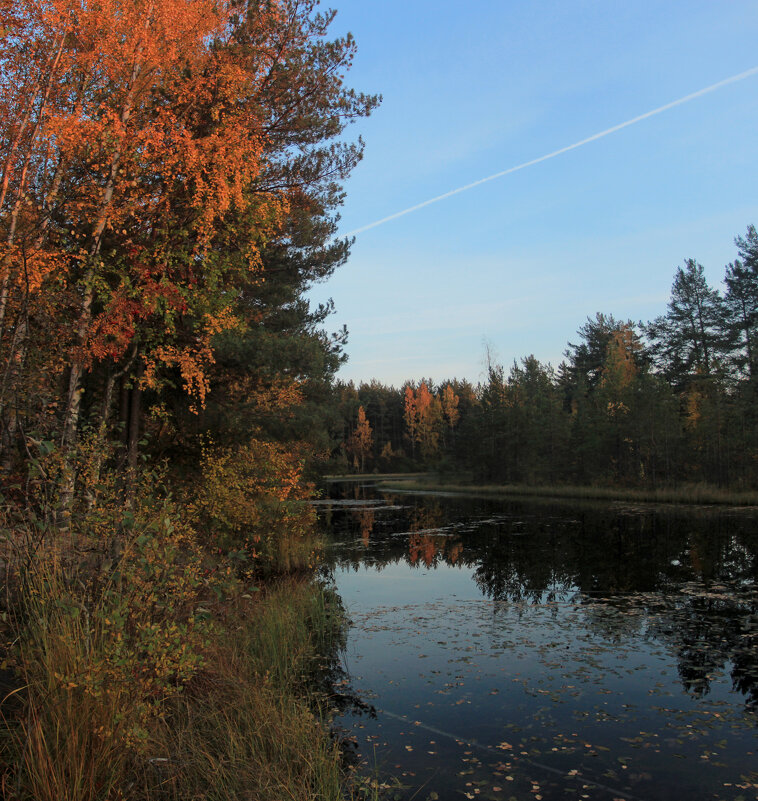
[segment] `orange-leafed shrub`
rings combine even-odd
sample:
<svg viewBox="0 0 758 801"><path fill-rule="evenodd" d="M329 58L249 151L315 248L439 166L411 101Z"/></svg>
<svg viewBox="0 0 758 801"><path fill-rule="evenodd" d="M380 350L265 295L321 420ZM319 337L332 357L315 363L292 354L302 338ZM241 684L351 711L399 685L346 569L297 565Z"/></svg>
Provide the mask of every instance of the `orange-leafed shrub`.
<svg viewBox="0 0 758 801"><path fill-rule="evenodd" d="M245 444L223 449L205 448L201 462L201 478L190 505L190 511L197 515L197 530L210 532L213 544L225 551L247 573L277 573L312 566L314 555L314 511L307 502L314 488L303 479L303 458L279 444L253 439Z"/></svg>

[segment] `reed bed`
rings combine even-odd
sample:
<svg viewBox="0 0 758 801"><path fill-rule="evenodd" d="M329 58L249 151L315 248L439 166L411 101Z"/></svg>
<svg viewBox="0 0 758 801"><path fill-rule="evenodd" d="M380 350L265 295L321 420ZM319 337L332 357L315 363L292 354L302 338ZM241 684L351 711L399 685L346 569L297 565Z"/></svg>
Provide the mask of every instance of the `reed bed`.
<svg viewBox="0 0 758 801"><path fill-rule="evenodd" d="M669 488L633 488L594 486L548 485L483 485L475 483L417 479L397 480L380 481L381 489L412 490L422 492L452 492L466 495L488 497L536 497L584 500L625 501L640 503L666 504L747 506L758 506L758 491L753 490L735 491L704 485L691 485Z"/></svg>
<svg viewBox="0 0 758 801"><path fill-rule="evenodd" d="M105 588L68 576L55 561L29 565L18 586L9 629L16 643L5 643L11 657L0 714L0 797L15 801L188 801L195 798L222 801L339 801L360 791L351 787L338 743L329 735L329 698L319 687L319 673L337 656L345 622L335 595L310 578L290 578L246 588L200 611L208 614L194 646L198 656L182 681L181 658L168 665L171 651L182 650L182 640L174 642L160 628L154 610L145 610L144 619L132 613L122 629L116 624L129 586ZM155 638L143 641L144 648L167 649L151 662L148 653L133 653L134 629L142 624L153 626ZM129 630L129 651L118 646ZM171 624L183 625L179 615Z"/></svg>

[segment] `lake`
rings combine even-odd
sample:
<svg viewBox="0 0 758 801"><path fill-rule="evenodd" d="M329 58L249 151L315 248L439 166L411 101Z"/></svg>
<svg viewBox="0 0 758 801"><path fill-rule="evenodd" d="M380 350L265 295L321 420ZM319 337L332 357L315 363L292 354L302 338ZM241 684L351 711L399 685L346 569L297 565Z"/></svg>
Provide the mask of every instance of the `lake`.
<svg viewBox="0 0 758 801"><path fill-rule="evenodd" d="M389 786L388 798L409 799L602 799L726 799L744 801L758 798L758 511L754 509L656 508L620 503L602 505L559 501L495 501L445 495L379 491L369 482L329 484L329 496L317 502L321 524L330 541L323 576L335 586L351 622L344 651L341 689L348 702L336 722L368 775Z"/></svg>

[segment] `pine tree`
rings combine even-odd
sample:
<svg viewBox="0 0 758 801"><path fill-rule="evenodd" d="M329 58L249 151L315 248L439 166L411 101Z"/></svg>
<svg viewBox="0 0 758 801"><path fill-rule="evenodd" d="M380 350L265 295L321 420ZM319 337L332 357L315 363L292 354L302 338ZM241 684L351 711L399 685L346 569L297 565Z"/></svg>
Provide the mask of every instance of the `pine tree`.
<svg viewBox="0 0 758 801"><path fill-rule="evenodd" d="M723 325L724 315L723 302L718 292L710 287L705 277L703 266L692 259L687 259L684 268L677 269L666 314L657 318L644 329L658 367L679 390L693 379L712 377L723 350Z"/></svg>
<svg viewBox="0 0 758 801"><path fill-rule="evenodd" d="M727 289L724 299L727 315L726 320L727 332L732 349L732 358L738 370L745 371L750 378L755 378L758 373L758 233L753 225L750 225L745 238L737 237L735 241L738 247L740 258L727 265L724 281Z"/></svg>

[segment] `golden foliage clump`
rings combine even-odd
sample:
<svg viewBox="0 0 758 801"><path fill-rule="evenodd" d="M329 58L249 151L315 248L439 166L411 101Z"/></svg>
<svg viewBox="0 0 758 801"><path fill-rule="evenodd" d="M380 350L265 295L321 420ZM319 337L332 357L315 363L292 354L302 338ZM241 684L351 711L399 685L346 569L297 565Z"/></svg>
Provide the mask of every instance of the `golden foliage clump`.
<svg viewBox="0 0 758 801"><path fill-rule="evenodd" d="M201 524L213 531L213 543L237 559L243 572L251 575L258 572L280 572L311 566L313 562L313 526L316 514L306 500L312 496L313 488L303 477L304 457L283 445L252 438L246 443L225 448L205 447L201 461L201 476L189 508Z"/></svg>

